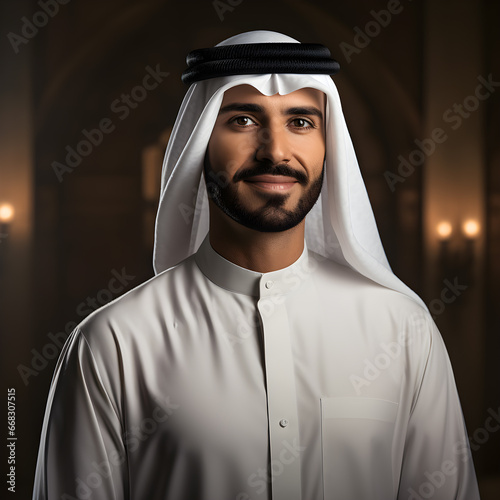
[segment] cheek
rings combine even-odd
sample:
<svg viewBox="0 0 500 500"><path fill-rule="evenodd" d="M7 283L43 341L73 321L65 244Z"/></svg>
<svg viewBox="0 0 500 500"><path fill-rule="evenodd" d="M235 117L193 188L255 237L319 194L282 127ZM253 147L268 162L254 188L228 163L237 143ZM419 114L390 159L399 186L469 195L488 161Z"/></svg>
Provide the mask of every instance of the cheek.
<svg viewBox="0 0 500 500"><path fill-rule="evenodd" d="M231 154L227 147L227 143L221 135L222 134L214 134L211 138L209 143L208 150L208 154L211 167L215 171L219 171L224 170L224 166L226 165Z"/></svg>
<svg viewBox="0 0 500 500"><path fill-rule="evenodd" d="M310 138L296 144L298 154L305 163L306 165L315 170L321 171L324 161L326 151L324 139L319 137L312 140Z"/></svg>
<svg viewBox="0 0 500 500"><path fill-rule="evenodd" d="M236 171L245 161L251 151L251 145L249 139L243 134L238 134L218 133L213 135L210 141L208 149L208 154L211 166L214 171Z"/></svg>
<svg viewBox="0 0 500 500"><path fill-rule="evenodd" d="M314 158L315 164L322 167L324 162L326 152L326 148L325 141L323 137L319 137L316 142L315 146L314 147Z"/></svg>

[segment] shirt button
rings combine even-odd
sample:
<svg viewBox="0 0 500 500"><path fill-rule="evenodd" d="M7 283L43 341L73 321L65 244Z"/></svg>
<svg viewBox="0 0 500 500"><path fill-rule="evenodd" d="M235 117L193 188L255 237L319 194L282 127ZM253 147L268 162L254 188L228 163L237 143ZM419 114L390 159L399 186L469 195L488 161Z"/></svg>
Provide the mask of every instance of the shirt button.
<svg viewBox="0 0 500 500"><path fill-rule="evenodd" d="M268 281L265 283L265 287L268 289L272 288L273 284L274 285L273 281Z"/></svg>
<svg viewBox="0 0 500 500"><path fill-rule="evenodd" d="M279 423L279 425L283 428L285 428L288 424L290 422L286 419L281 419Z"/></svg>

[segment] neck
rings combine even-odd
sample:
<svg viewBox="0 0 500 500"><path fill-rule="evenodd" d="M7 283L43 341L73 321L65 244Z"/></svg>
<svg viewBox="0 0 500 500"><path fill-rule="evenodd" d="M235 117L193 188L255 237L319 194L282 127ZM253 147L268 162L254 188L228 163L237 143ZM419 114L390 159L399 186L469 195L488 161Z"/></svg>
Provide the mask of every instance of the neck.
<svg viewBox="0 0 500 500"><path fill-rule="evenodd" d="M262 232L247 228L236 222L223 213L210 202L210 224L209 237L212 248L224 258L241 267L263 273L272 272L286 267L294 263L301 255L304 249L304 236L305 220L293 228L280 232Z"/></svg>

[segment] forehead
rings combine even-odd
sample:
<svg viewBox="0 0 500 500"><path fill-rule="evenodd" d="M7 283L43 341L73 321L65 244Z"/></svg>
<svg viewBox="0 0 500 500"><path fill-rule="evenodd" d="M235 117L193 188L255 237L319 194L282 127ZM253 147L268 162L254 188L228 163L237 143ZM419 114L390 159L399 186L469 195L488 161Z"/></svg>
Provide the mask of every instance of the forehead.
<svg viewBox="0 0 500 500"><path fill-rule="evenodd" d="M322 109L326 101L326 95L321 91L317 89L306 87L283 95L279 94L268 96L263 94L253 86L247 84L243 84L231 88L225 91L222 103L222 105L234 102L248 102L246 101L258 102L264 105L267 103L272 104L281 104L288 105L292 103L295 105L313 105L320 106Z"/></svg>

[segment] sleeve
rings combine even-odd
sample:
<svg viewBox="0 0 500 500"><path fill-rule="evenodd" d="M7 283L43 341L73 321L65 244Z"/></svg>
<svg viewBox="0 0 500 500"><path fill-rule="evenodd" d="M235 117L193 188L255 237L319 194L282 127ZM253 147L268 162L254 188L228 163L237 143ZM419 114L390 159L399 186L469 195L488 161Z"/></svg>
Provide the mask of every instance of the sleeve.
<svg viewBox="0 0 500 500"><path fill-rule="evenodd" d="M421 500L431 498L435 500L480 500L473 462L463 416L451 366L443 340L433 321L427 313L426 330L429 335L421 362L419 381L416 386L407 429L398 500Z"/></svg>
<svg viewBox="0 0 500 500"><path fill-rule="evenodd" d="M87 498L94 500L123 500L128 498L127 455L122 436L122 426L118 408L111 398L104 384L90 346L82 332L77 328L67 340L57 364L50 390L43 425L35 477L33 500L69 500Z"/></svg>

